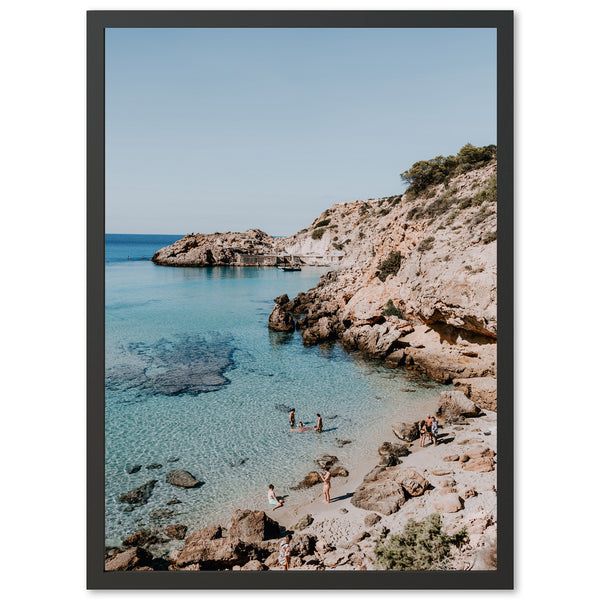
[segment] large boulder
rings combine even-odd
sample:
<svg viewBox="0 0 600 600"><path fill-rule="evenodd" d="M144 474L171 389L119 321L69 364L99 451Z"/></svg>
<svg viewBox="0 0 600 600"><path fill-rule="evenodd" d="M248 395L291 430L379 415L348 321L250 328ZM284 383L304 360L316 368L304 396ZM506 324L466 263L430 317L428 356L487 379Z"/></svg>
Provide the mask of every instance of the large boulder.
<svg viewBox="0 0 600 600"><path fill-rule="evenodd" d="M127 571L142 567L149 567L152 561L152 554L143 548L136 546L114 555L109 558L105 561L105 571Z"/></svg>
<svg viewBox="0 0 600 600"><path fill-rule="evenodd" d="M268 324L269 329L276 331L287 332L293 332L295 329L295 325L293 317L289 314L277 303L269 317Z"/></svg>
<svg viewBox="0 0 600 600"><path fill-rule="evenodd" d="M325 455L315 461L321 468L331 468L334 464L338 462L338 458L336 456L330 455Z"/></svg>
<svg viewBox="0 0 600 600"><path fill-rule="evenodd" d="M318 319L315 324L303 331L302 337L305 344L310 345L318 343L326 340L336 338L336 321L333 317L323 316Z"/></svg>
<svg viewBox="0 0 600 600"><path fill-rule="evenodd" d="M422 495L429 485L428 481L413 469L408 469L396 466L378 471L372 471L356 490L350 502L357 507L387 515L397 512L404 503L408 497Z"/></svg>
<svg viewBox="0 0 600 600"><path fill-rule="evenodd" d="M458 493L449 493L441 495L435 499L433 505L435 510L440 513L454 513L459 511L462 509L463 505Z"/></svg>
<svg viewBox="0 0 600 600"><path fill-rule="evenodd" d="M387 469L374 479L362 483L355 491L350 502L355 506L370 511L375 511L387 515L397 512L404 503L406 499L403 489L399 481L388 473L392 469Z"/></svg>
<svg viewBox="0 0 600 600"><path fill-rule="evenodd" d="M290 551L291 555L302 556L307 556L313 554L315 550L315 546L317 538L315 536L308 534L294 534L290 543Z"/></svg>
<svg viewBox="0 0 600 600"><path fill-rule="evenodd" d="M187 531L187 526L183 524L176 524L168 526L163 530L165 534L168 538L179 540L183 540Z"/></svg>
<svg viewBox="0 0 600 600"><path fill-rule="evenodd" d="M217 569L230 568L236 565L242 565L255 558L255 554L252 546L236 537L219 538L207 540L191 537L187 539L184 547L177 560L176 565L180 568L196 565L208 569Z"/></svg>
<svg viewBox="0 0 600 600"><path fill-rule="evenodd" d="M489 472L494 470L494 459L490 457L485 457L472 460L464 464L464 470L467 471L479 473Z"/></svg>
<svg viewBox="0 0 600 600"><path fill-rule="evenodd" d="M310 471L304 478L300 483L295 486L292 486L291 489L294 490L306 489L311 487L323 481L322 480L319 475L318 471Z"/></svg>
<svg viewBox="0 0 600 600"><path fill-rule="evenodd" d="M312 515L311 514L307 514L299 520L291 529L295 531L299 531L304 529L308 527L313 523L314 519Z"/></svg>
<svg viewBox="0 0 600 600"><path fill-rule="evenodd" d="M150 546L148 545L159 543L163 541L154 534L148 531L138 531L123 540L122 545L128 547L135 547Z"/></svg>
<svg viewBox="0 0 600 600"><path fill-rule="evenodd" d="M446 419L454 419L460 417L476 417L482 412L472 401L468 399L464 393L460 391L443 391L440 395L440 405L436 413L437 416Z"/></svg>
<svg viewBox="0 0 600 600"><path fill-rule="evenodd" d="M278 523L266 515L264 511L238 510L233 511L231 518L226 526L229 536L237 537L246 542L257 542L279 537L280 533L280 528Z"/></svg>
<svg viewBox="0 0 600 600"><path fill-rule="evenodd" d="M189 488L195 488L201 486L204 482L200 481L195 478L188 472L184 470L173 470L168 473L166 479L167 483L178 487Z"/></svg>
<svg viewBox="0 0 600 600"><path fill-rule="evenodd" d="M146 504L151 495L154 488L158 480L151 480L140 486L139 487L125 493L119 495L119 502L136 505Z"/></svg>
<svg viewBox="0 0 600 600"><path fill-rule="evenodd" d="M414 469L408 469L401 472L400 480L403 488L407 494L414 497L422 495L429 485L429 482Z"/></svg>
<svg viewBox="0 0 600 600"><path fill-rule="evenodd" d="M497 380L492 377L475 377L466 379L456 379L453 381L456 391L462 391L478 407L485 410L497 411Z"/></svg>
<svg viewBox="0 0 600 600"><path fill-rule="evenodd" d="M220 525L215 525L213 526L209 526L202 529L198 530L192 534L187 538L186 543L196 543L200 541L219 539L222 537L222 529Z"/></svg>
<svg viewBox="0 0 600 600"><path fill-rule="evenodd" d="M391 425L392 431L397 438L401 440L409 443L415 440L419 439L420 435L419 430L418 423L400 423L396 425Z"/></svg>

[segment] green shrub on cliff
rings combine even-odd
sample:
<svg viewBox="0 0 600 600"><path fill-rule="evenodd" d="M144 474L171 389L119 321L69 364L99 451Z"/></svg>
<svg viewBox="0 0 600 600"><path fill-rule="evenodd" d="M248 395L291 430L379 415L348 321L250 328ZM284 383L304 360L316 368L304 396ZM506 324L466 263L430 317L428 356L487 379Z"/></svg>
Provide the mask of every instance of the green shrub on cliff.
<svg viewBox="0 0 600 600"><path fill-rule="evenodd" d="M410 519L401 534L392 535L383 543L378 543L374 551L377 562L383 569L404 570L432 570L442 568L449 554L452 546L460 546L467 538L466 528L461 529L457 534L450 535L442 530L440 514L435 513L428 516L425 520L420 522Z"/></svg>
<svg viewBox="0 0 600 600"><path fill-rule="evenodd" d="M315 228L325 227L328 225L329 225L331 219L325 219L315 224Z"/></svg>
<svg viewBox="0 0 600 600"><path fill-rule="evenodd" d="M386 278L391 274L396 275L396 274L400 268L401 264L402 257L400 252L392 251L385 260L382 261L378 266L379 272L377 276L381 281L385 282Z"/></svg>
<svg viewBox="0 0 600 600"><path fill-rule="evenodd" d="M325 231L325 229L323 228L317 228L319 229L314 229L311 235L312 239L313 239L317 240L322 238Z"/></svg>
<svg viewBox="0 0 600 600"><path fill-rule="evenodd" d="M404 320L404 315L400 309L396 307L391 299L389 299L385 307L381 313L385 316L396 316Z"/></svg>
<svg viewBox="0 0 600 600"><path fill-rule="evenodd" d="M435 237L429 236L421 241L417 249L420 252L424 252L430 250L433 246L433 242L435 241Z"/></svg>
<svg viewBox="0 0 600 600"><path fill-rule="evenodd" d="M414 163L411 168L402 173L401 177L409 186L407 192L411 192L416 195L431 185L446 183L452 176L485 166L496 157L497 151L495 144L483 147L476 147L471 144L467 144L460 149L456 156L438 156L434 158Z"/></svg>

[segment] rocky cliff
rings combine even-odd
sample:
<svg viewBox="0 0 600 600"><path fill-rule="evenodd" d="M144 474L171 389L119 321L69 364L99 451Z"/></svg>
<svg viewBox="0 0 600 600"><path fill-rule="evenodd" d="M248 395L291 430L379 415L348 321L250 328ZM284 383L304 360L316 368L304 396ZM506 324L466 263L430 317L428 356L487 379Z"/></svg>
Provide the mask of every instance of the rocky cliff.
<svg viewBox="0 0 600 600"><path fill-rule="evenodd" d="M301 330L304 343L311 344L338 338L347 348L358 349L391 365L403 364L422 371L437 380L449 382L455 378L494 377L496 372L497 297L496 228L496 156L474 163L465 163L469 152L490 150L467 146L456 156L415 163L410 173L427 174L426 184L416 185L417 176L405 194L383 198L336 204L317 217L307 228L285 238L274 238L255 228L243 233L192 234L157 252L151 260L160 265L185 266L279 264L289 261L336 267L323 277L316 287L290 300L285 295L278 298L268 323L271 329L284 331Z"/></svg>
<svg viewBox="0 0 600 600"><path fill-rule="evenodd" d="M383 359L391 366L403 364L422 371L439 381L449 382L456 378L495 377L497 324L496 307L497 284L496 249L496 162L491 160L487 165L458 174L439 184L429 186L420 192L359 203L335 205L312 224L312 230L325 228L320 242L334 244L334 238L348 240L342 243L343 257L340 263L352 265L325 274L316 287L292 300L277 305L271 317L270 328L283 330L282 323L289 329L289 316L296 317L296 328L302 331L303 341L308 344L338 338L347 348L360 350L373 357ZM296 248L305 241L310 229L296 235Z"/></svg>

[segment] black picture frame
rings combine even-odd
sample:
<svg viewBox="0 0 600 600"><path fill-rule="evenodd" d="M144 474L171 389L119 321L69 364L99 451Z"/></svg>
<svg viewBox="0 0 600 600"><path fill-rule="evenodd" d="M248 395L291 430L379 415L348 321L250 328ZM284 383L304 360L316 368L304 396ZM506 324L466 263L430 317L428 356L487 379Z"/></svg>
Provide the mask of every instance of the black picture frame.
<svg viewBox="0 0 600 600"><path fill-rule="evenodd" d="M87 589L241 589L246 588L349 589L514 589L514 502L513 395L514 381L513 358L514 296L513 165L513 11L88 11L87 16L87 442ZM416 572L394 571L304 571L230 572L206 571L186 572L104 572L104 246L105 200L104 167L104 36L105 28L254 28L302 27L307 28L495 28L497 33L498 256L498 326L500 333L497 347L498 393L502 403L498 413L498 566L496 571L436 571Z"/></svg>

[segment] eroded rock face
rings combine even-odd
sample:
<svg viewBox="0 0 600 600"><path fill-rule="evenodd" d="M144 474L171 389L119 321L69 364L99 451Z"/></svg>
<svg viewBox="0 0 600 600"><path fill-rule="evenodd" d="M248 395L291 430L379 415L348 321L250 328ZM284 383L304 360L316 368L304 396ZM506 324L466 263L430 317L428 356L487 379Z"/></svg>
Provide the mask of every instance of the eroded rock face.
<svg viewBox="0 0 600 600"><path fill-rule="evenodd" d="M264 511L235 510L226 527L228 532L229 536L237 537L246 542L257 542L279 537L280 532L280 528L278 523L266 515Z"/></svg>

